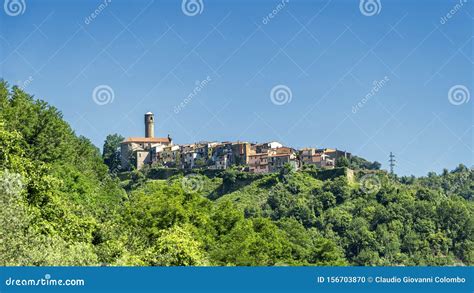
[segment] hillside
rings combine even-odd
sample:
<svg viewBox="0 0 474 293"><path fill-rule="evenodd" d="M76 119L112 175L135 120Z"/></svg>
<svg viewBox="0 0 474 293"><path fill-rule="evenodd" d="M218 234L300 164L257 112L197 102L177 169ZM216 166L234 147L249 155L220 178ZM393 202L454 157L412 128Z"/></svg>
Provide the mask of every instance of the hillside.
<svg viewBox="0 0 474 293"><path fill-rule="evenodd" d="M16 87L11 89L3 81L0 85L0 227L0 265L255 265L472 265L474 261L473 217L474 171L462 165L451 171L446 170L440 175L433 173L421 178L392 176L382 171L364 170L365 161L351 178L343 167L330 172L311 168L295 172L288 167L275 174L257 175L232 170L213 172L196 170L191 174L157 168L118 174L109 171L98 149L85 138L76 136L59 111L46 103L35 99Z"/></svg>

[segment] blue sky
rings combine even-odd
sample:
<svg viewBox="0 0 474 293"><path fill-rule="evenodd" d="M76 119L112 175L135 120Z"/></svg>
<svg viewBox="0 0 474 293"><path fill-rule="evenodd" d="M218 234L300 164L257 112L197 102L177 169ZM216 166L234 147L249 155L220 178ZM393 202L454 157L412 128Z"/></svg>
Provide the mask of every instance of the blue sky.
<svg viewBox="0 0 474 293"><path fill-rule="evenodd" d="M107 134L118 132L124 136L143 136L143 114L148 111L155 112L156 136L171 135L177 144L205 140L213 141L236 140L256 142L275 140L294 147L335 147L381 163L386 169L390 150L396 155L398 164L395 170L400 175L425 175L430 171L440 172L444 168L452 169L460 163L473 166L473 101L468 99L474 90L472 37L473 21L472 3L455 1L424 1L366 0L375 3L375 11L355 0L290 1L197 1L198 13L192 17L193 11L182 7L182 1L118 1L79 1L17 0L20 4L20 13L5 5L0 13L0 76L12 84L20 84L30 93L59 108L77 133L89 138L100 148ZM112 89L114 95L93 98L94 89L100 93L100 88ZM273 87L277 93L283 87L283 96L271 98Z"/></svg>

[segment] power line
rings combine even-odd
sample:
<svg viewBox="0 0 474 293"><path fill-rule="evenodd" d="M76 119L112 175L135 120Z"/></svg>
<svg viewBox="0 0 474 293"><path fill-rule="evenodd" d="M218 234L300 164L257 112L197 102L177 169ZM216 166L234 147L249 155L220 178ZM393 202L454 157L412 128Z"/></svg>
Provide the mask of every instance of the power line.
<svg viewBox="0 0 474 293"><path fill-rule="evenodd" d="M395 156L391 151L389 157L390 169L390 173L393 174L394 174L394 168L396 164L394 163L396 163Z"/></svg>

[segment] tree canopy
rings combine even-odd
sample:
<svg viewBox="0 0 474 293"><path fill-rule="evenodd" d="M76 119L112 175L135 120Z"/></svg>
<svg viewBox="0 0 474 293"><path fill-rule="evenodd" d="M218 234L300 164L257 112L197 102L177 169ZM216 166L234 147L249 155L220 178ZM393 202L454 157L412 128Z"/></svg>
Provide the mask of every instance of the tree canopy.
<svg viewBox="0 0 474 293"><path fill-rule="evenodd" d="M339 161L332 175L312 167L297 171L287 167L274 174L256 175L234 170L207 172L202 170L192 175L155 168L121 173L117 147L124 138L117 134L106 137L102 154L88 139L76 135L57 109L32 97L17 87L10 88L5 82L0 82L0 227L0 265L142 265L147 266L206 265L247 266L300 265L328 266L359 265L470 265L474 263L473 217L474 171L461 164L454 170L418 178L393 176L379 170L381 166L356 157ZM357 170L355 180L339 171L348 167ZM201 188L186 188L185 182L191 177ZM370 188L363 184L368 175L374 181Z"/></svg>

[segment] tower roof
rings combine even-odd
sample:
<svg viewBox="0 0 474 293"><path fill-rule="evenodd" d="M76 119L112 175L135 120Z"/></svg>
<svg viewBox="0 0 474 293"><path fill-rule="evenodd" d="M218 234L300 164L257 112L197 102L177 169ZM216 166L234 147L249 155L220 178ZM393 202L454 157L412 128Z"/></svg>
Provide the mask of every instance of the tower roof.
<svg viewBox="0 0 474 293"><path fill-rule="evenodd" d="M153 113L149 111L150 112L148 112L144 115L153 115Z"/></svg>

